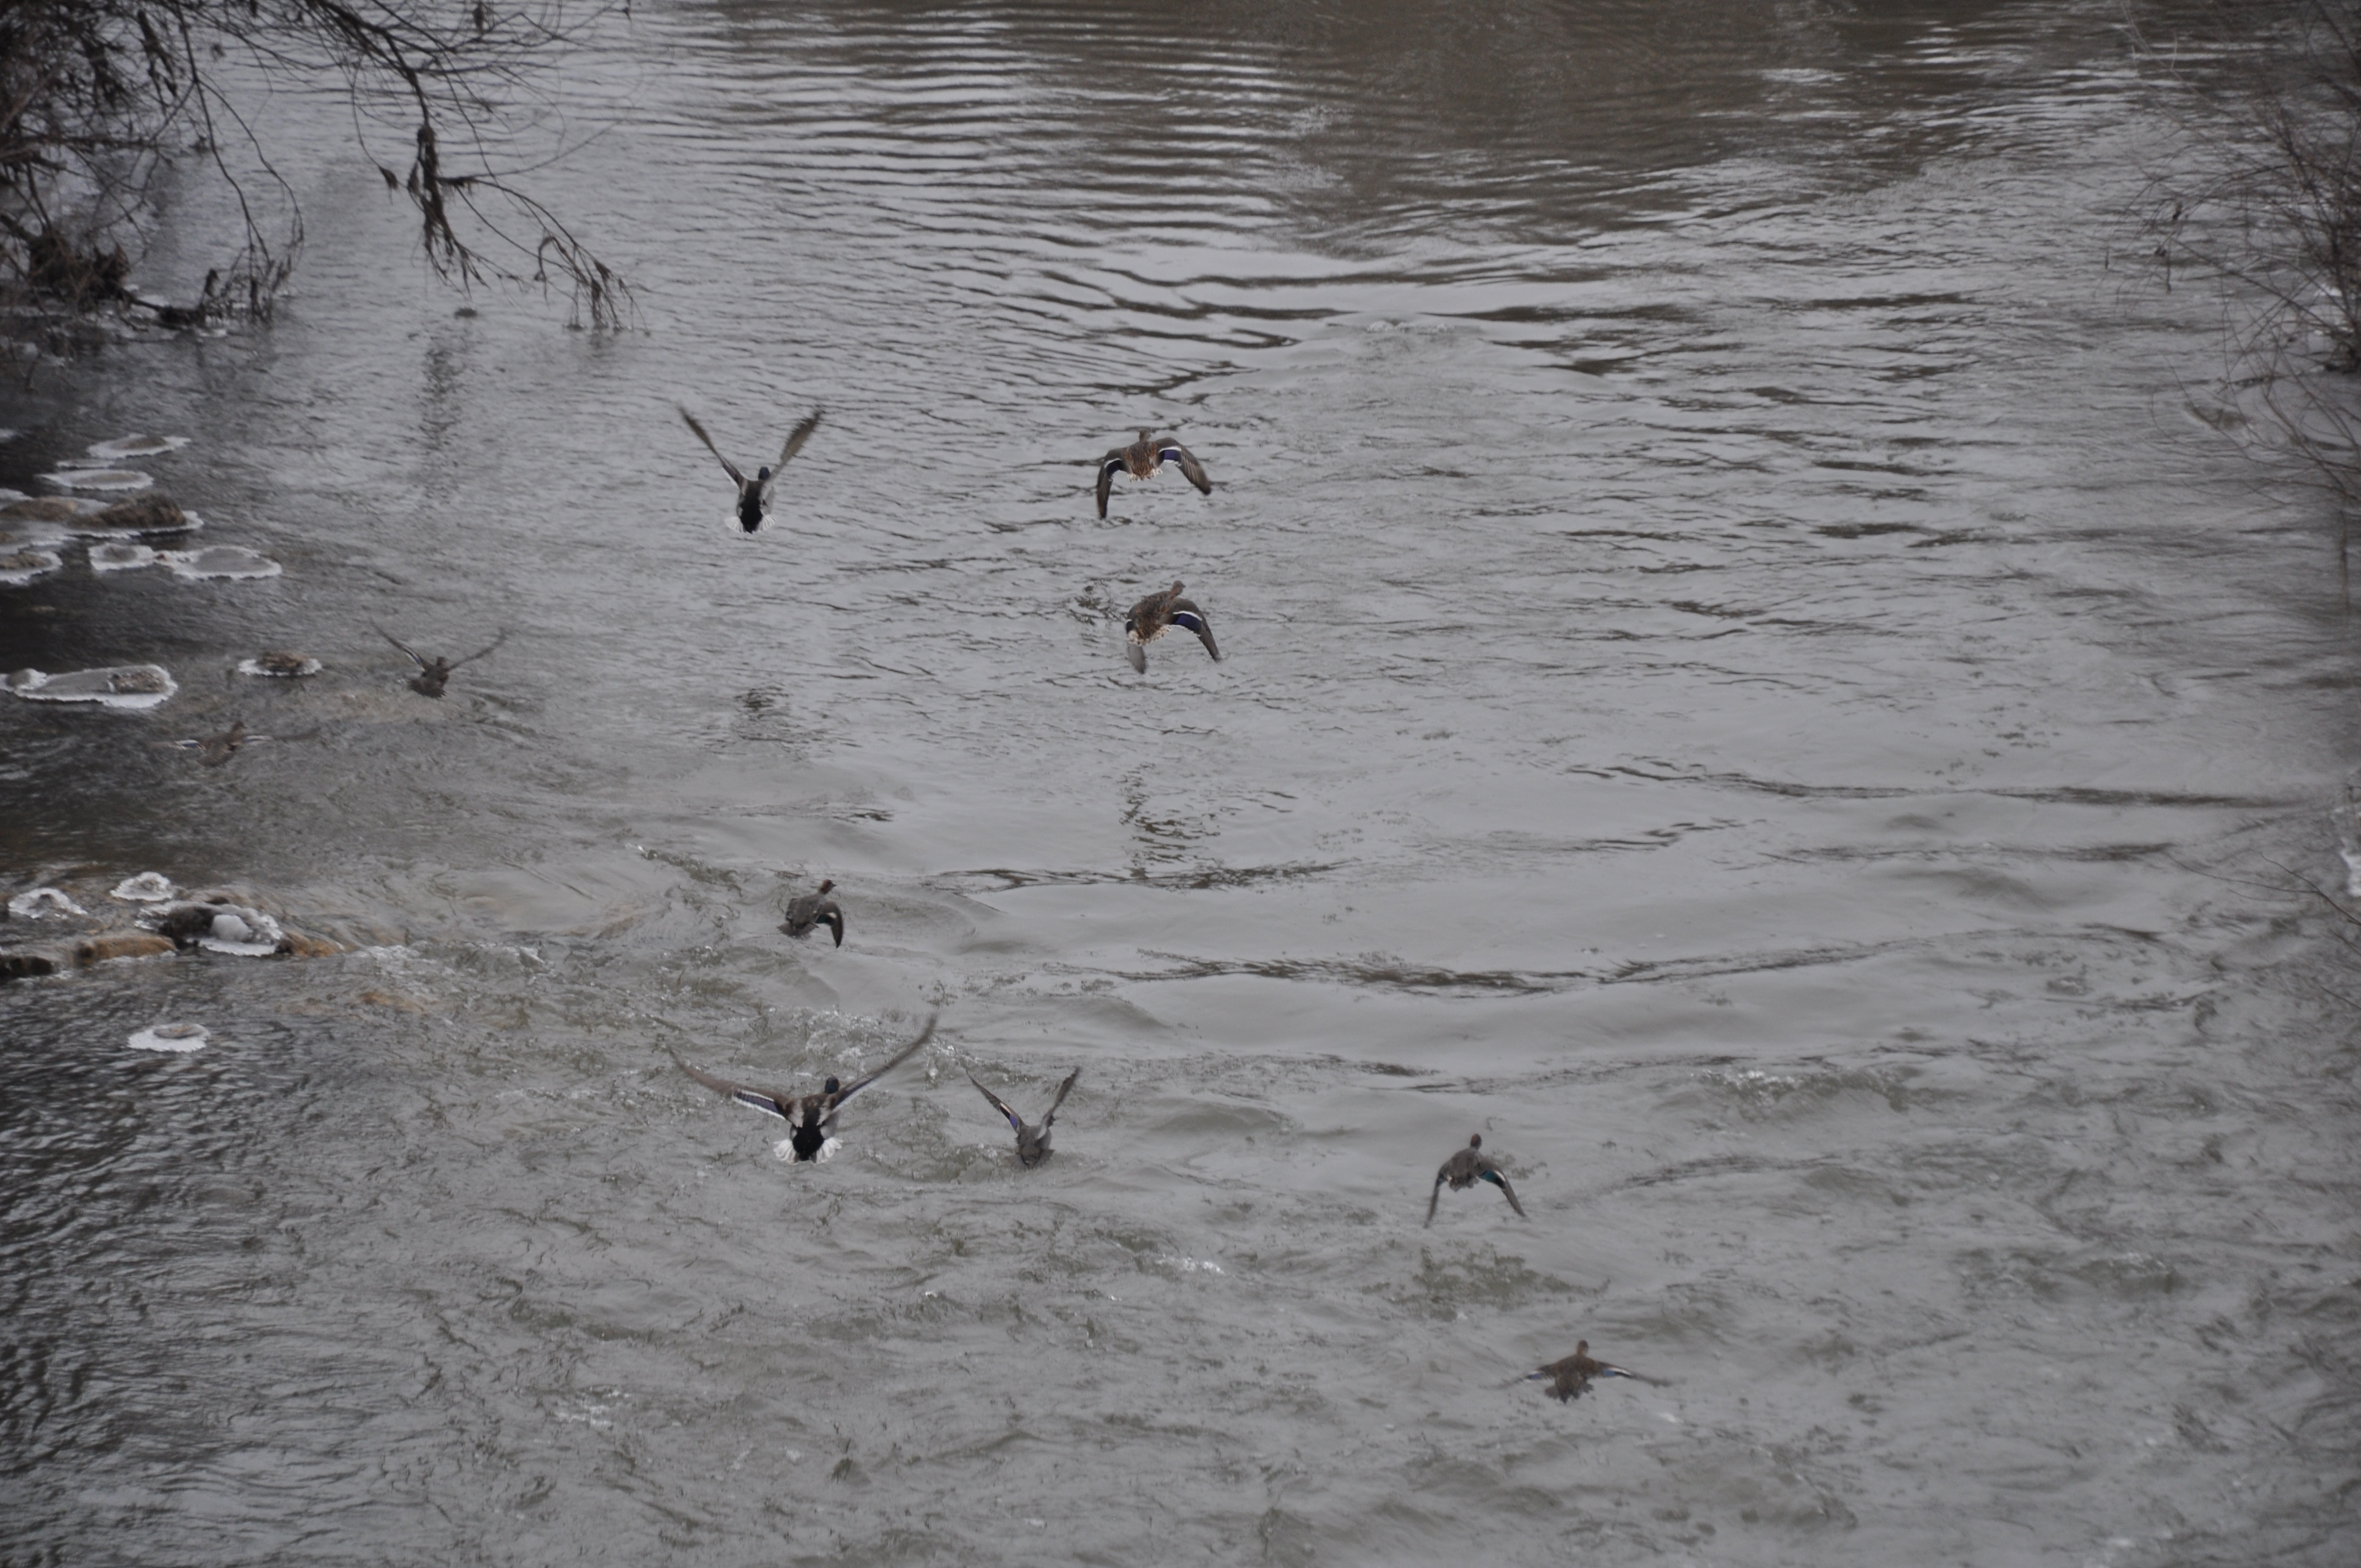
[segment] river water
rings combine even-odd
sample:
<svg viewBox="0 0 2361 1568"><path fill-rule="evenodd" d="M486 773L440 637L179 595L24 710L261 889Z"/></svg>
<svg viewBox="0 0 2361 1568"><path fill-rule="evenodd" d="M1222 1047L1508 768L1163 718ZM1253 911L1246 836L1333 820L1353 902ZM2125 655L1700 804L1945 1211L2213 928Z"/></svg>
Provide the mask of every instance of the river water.
<svg viewBox="0 0 2361 1568"><path fill-rule="evenodd" d="M561 305L439 288L332 102L275 105L313 240L276 325L216 340L155 339L5 394L0 484L133 431L192 438L142 467L283 576L219 584L68 567L0 597L0 667L162 663L181 690L147 714L0 702L0 828L12 882L100 889L136 871L247 889L357 951L280 963L192 953L7 986L0 1072L0 1562L30 1563L1547 1563L2158 1564L2352 1562L2361 1398L2349 931L2300 884L2342 880L2329 814L2355 762L2354 655L2323 519L2202 419L2218 303L2123 264L2144 172L2173 138L2114 5L642 5L567 64L556 97L588 144L530 183L638 285L631 331L566 332ZM779 1125L697 1086L672 1061L799 1090L870 1062L939 1009L935 1047L850 1103L832 1159L781 1163ZM811 406L827 413L758 536L730 530L728 484L673 411L684 401L750 466ZM1179 433L1217 484L1122 481L1097 520L1094 460L1143 424ZM1180 633L1126 666L1123 609L1176 577L1212 615L1222 662ZM1033 1114L1077 1066L1050 1163L1025 1172L968 1070ZM1607 1381L1570 1405L1510 1378L1581 1341L1663 1384ZM1481 1132L1529 1215L1479 1186L1422 1223L1436 1164ZM371 622L434 653L509 640L428 701ZM823 876L840 884L845 945L781 937L780 905ZM214 770L159 745L238 717L284 736ZM196 218L162 233L147 277L181 293L206 262ZM324 674L267 688L229 668L265 647L312 652ZM178 1018L213 1030L196 1053L132 1051L132 1032Z"/></svg>

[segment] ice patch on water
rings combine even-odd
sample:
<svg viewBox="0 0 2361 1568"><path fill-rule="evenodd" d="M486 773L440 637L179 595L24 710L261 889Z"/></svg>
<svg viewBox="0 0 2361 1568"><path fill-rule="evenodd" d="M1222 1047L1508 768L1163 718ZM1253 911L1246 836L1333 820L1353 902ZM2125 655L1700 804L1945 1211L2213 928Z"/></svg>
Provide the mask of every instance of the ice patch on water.
<svg viewBox="0 0 2361 1568"><path fill-rule="evenodd" d="M176 451L189 444L189 438L182 436L155 436L136 434L92 444L85 449L92 457L112 462L160 453Z"/></svg>
<svg viewBox="0 0 2361 1568"><path fill-rule="evenodd" d="M147 545L122 542L115 542L92 545L89 552L90 565L94 573L106 573L143 568L156 563L157 552Z"/></svg>
<svg viewBox="0 0 2361 1568"><path fill-rule="evenodd" d="M9 900L7 906L10 915L16 918L41 919L52 914L82 916L88 913L62 892L53 887L38 887L16 895Z"/></svg>
<svg viewBox="0 0 2361 1568"><path fill-rule="evenodd" d="M232 580L251 580L279 576L283 569L280 564L241 546L214 546L192 552L166 551L158 553L157 560L183 580L227 579Z"/></svg>
<svg viewBox="0 0 2361 1568"><path fill-rule="evenodd" d="M132 1048L184 1053L201 1049L209 1040L209 1032L203 1025L192 1024L166 1024L141 1030L130 1036L128 1043Z"/></svg>
<svg viewBox="0 0 2361 1568"><path fill-rule="evenodd" d="M42 476L45 481L62 488L121 492L146 489L155 482L152 476L136 470L101 467L79 468L62 467L58 471Z"/></svg>
<svg viewBox="0 0 2361 1568"><path fill-rule="evenodd" d="M20 549L0 556L0 586L25 586L51 572L58 570L62 565L61 557L52 551L34 549Z"/></svg>
<svg viewBox="0 0 2361 1568"><path fill-rule="evenodd" d="M2348 897L2361 898L2361 788L2348 784L2345 800L2330 813L2340 841L2339 855L2346 869L2345 891Z"/></svg>
<svg viewBox="0 0 2361 1568"><path fill-rule="evenodd" d="M110 896L124 902L148 903L169 901L177 895L173 883L160 872L147 872L126 879L112 890Z"/></svg>
<svg viewBox="0 0 2361 1568"><path fill-rule="evenodd" d="M198 945L205 949L235 956L259 957L274 955L285 934L278 922L270 916L248 907L222 905L214 916L211 934L198 938Z"/></svg>
<svg viewBox="0 0 2361 1568"><path fill-rule="evenodd" d="M108 508L95 503L86 503L93 509L67 520L64 527L69 535L88 539L123 539L130 537L190 532L201 530L204 524L200 513L185 509L179 509L179 521L130 523L106 519L102 515ZM53 498L62 499L78 498Z"/></svg>
<svg viewBox="0 0 2361 1568"><path fill-rule="evenodd" d="M241 661L236 667L238 672L250 676L281 678L300 678L316 674L324 667L317 658L283 651L268 651L258 656Z"/></svg>
<svg viewBox="0 0 2361 1568"><path fill-rule="evenodd" d="M6 687L27 700L89 703L117 709L138 710L155 707L170 698L178 689L168 671L155 664L103 667L53 676L34 669L17 670L5 678Z"/></svg>
<svg viewBox="0 0 2361 1568"><path fill-rule="evenodd" d="M108 503L91 498L65 496L44 496L14 499L0 507L0 519L14 522L69 522L105 510Z"/></svg>

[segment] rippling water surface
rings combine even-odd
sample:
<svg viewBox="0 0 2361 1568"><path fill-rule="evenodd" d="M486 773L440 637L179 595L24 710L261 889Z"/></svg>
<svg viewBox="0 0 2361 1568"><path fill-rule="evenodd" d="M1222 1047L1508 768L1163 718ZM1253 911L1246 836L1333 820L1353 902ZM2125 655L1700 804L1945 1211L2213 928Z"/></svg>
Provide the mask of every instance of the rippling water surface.
<svg viewBox="0 0 2361 1568"><path fill-rule="evenodd" d="M2112 5L645 5L567 66L559 98L594 139L535 185L639 285L638 328L594 336L498 295L456 316L333 104L282 104L313 241L275 328L128 346L1 407L0 484L135 432L192 438L134 465L284 575L254 582L67 569L0 594L0 665L164 664L180 694L139 715L0 700L0 832L16 882L103 887L140 870L246 888L363 949L312 961L158 959L8 987L0 1080L0 1559L13 1563L1075 1562L2349 1563L2360 1404L2348 938L2299 883L2341 879L2327 813L2354 759L2352 651L2316 507L2274 500L2189 398L2213 363L2213 302L2121 265L2143 167L2168 137ZM871 1062L939 1007L937 1046L851 1104L831 1161L781 1164L778 1126L691 1083L671 1060L797 1089ZM827 418L751 541L675 402L751 466L814 404ZM1143 424L1178 433L1218 486L1123 482L1099 521L1093 460ZM1128 672L1121 612L1175 577L1211 612L1224 660L1173 637ZM1078 1065L1051 1163L1024 1173L968 1069L1033 1113ZM1609 1382L1570 1406L1504 1382L1576 1343L1668 1382ZM1480 1131L1531 1215L1478 1189L1420 1224L1435 1164ZM371 622L433 655L509 640L428 701ZM210 769L160 746L237 718L285 739ZM785 898L834 877L845 947L776 933ZM133 1051L132 1033L176 1018L212 1029L196 1052ZM234 674L264 648L322 658L309 682Z"/></svg>

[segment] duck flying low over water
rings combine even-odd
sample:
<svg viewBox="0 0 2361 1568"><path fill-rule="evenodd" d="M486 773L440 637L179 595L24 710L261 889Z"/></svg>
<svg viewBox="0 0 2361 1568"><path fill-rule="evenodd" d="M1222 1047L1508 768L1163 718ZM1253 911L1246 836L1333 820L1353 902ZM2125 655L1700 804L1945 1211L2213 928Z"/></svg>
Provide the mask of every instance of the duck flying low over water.
<svg viewBox="0 0 2361 1568"><path fill-rule="evenodd" d="M431 661L377 625L381 635L418 665L420 673L407 683L411 689L429 697L439 699L444 697L450 675L462 665L488 655L505 643L508 634L504 630L491 644L458 660L449 660L438 657Z"/></svg>
<svg viewBox="0 0 2361 1568"><path fill-rule="evenodd" d="M787 936L799 939L807 936L817 926L825 924L833 933L835 946L841 948L844 938L844 920L838 902L828 896L834 885L832 880L824 880L816 891L795 898L786 908L786 920L777 928Z"/></svg>
<svg viewBox="0 0 2361 1568"><path fill-rule="evenodd" d="M1662 1386L1662 1380L1640 1375L1624 1368L1593 1359L1587 1354L1587 1340L1581 1340L1573 1354L1544 1365L1510 1382L1510 1387L1521 1382L1548 1380L1552 1385L1548 1392L1562 1401L1574 1399L1589 1390L1594 1378L1623 1377L1654 1386Z"/></svg>
<svg viewBox="0 0 2361 1568"><path fill-rule="evenodd" d="M1455 1190L1462 1190L1480 1180L1493 1184L1501 1190L1513 1211L1521 1218L1525 1214L1509 1181L1490 1158L1481 1153L1481 1135L1475 1135L1466 1147L1458 1151L1437 1170L1425 1223L1431 1225L1435 1214L1440 1193L1446 1182Z"/></svg>
<svg viewBox="0 0 2361 1568"><path fill-rule="evenodd" d="M1176 580L1170 589L1143 598L1131 609L1126 619L1126 655L1135 671L1145 674L1147 667L1145 648L1175 626L1197 635L1214 662L1222 659L1204 610L1182 596L1183 584Z"/></svg>
<svg viewBox="0 0 2361 1568"><path fill-rule="evenodd" d="M930 1041L935 1031L937 1017L931 1014L922 1032L874 1071L845 1086L831 1076L818 1093L796 1096L737 1082L708 1074L675 1058L676 1063L695 1080L741 1103L788 1121L795 1161L805 1162L816 1159L823 1145L834 1134L836 1119L844 1102L913 1055Z"/></svg>
<svg viewBox="0 0 2361 1568"><path fill-rule="evenodd" d="M816 409L789 433L775 465L761 468L752 479L746 477L722 454L699 422L683 406L678 411L686 423L720 463L738 488L737 518L741 530L749 535L756 532L766 518L772 491L781 470L796 455L821 422L822 411Z"/></svg>
<svg viewBox="0 0 2361 1568"><path fill-rule="evenodd" d="M1106 518L1113 480L1120 472L1138 480L1152 478L1165 463L1175 463L1191 483L1202 493L1209 496L1213 486L1201 464L1171 436L1155 439L1148 429L1142 428L1136 442L1127 446L1109 450L1101 462L1096 488L1097 512L1101 519Z"/></svg>
<svg viewBox="0 0 2361 1568"><path fill-rule="evenodd" d="M978 1080L972 1070L967 1076L987 1101L1003 1115L1016 1134L1017 1160L1021 1166L1029 1168L1039 1165L1054 1152L1050 1146L1050 1131L1056 1113L1080 1077L1079 1066L1061 1082L1052 1102L1038 1125L1027 1125L1014 1109Z"/></svg>

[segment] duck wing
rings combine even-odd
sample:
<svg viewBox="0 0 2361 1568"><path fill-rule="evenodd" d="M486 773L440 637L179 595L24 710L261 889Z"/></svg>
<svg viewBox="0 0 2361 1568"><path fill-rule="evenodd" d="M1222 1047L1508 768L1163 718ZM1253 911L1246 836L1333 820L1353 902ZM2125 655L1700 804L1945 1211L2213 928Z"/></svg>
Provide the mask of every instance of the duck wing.
<svg viewBox="0 0 2361 1568"><path fill-rule="evenodd" d="M1080 1070L1079 1067L1071 1071L1061 1084L1051 1104L1046 1112L1040 1124L1041 1130L1046 1135L1060 1107L1079 1078Z"/></svg>
<svg viewBox="0 0 2361 1568"><path fill-rule="evenodd" d="M1102 520L1106 517L1113 479L1127 467L1124 449L1111 449L1102 461L1096 486L1096 497L1098 515Z"/></svg>
<svg viewBox="0 0 2361 1568"><path fill-rule="evenodd" d="M675 1062L695 1080L738 1102L792 1123L795 1101L791 1098L712 1075L697 1069L675 1056Z"/></svg>
<svg viewBox="0 0 2361 1568"><path fill-rule="evenodd" d="M504 629L489 645L459 660L454 661L447 666L447 670L455 670L464 664L488 655L505 643L509 634Z"/></svg>
<svg viewBox="0 0 2361 1568"><path fill-rule="evenodd" d="M744 477L728 458L722 455L700 422L683 406L678 406L678 411L689 428L720 463L742 493L747 483Z"/></svg>
<svg viewBox="0 0 2361 1568"><path fill-rule="evenodd" d="M835 947L841 948L844 938L844 921L840 909L835 902L831 900L823 904L818 914L818 920L827 925L831 930Z"/></svg>
<svg viewBox="0 0 2361 1568"><path fill-rule="evenodd" d="M1158 461L1176 463L1187 479L1203 494L1210 495L1213 486L1204 469L1188 450L1176 442L1169 439L1158 450Z"/></svg>
<svg viewBox="0 0 2361 1568"><path fill-rule="evenodd" d="M1430 1227L1436 1212L1440 1193L1452 1170L1447 1162L1444 1167L1438 1170L1430 1196L1430 1203L1424 1223Z"/></svg>
<svg viewBox="0 0 2361 1568"><path fill-rule="evenodd" d="M1004 1117L1021 1139L1026 1130L1022 1118L1006 1102L975 1079L973 1073L970 1072L971 1080L983 1096Z"/></svg>
<svg viewBox="0 0 2361 1568"><path fill-rule="evenodd" d="M371 625L390 642L410 658L422 669L429 668L429 662L414 650L388 632L381 626L372 620Z"/></svg>
<svg viewBox="0 0 2361 1568"><path fill-rule="evenodd" d="M921 1033L876 1070L840 1089L829 1111L829 1119L832 1121L836 1108L860 1090L880 1078L914 1054L931 1040L937 1023L937 1015L931 1014Z"/></svg>
<svg viewBox="0 0 2361 1568"><path fill-rule="evenodd" d="M822 411L816 408L813 412L796 425L786 437L777 461L773 466L769 478L762 482L760 489L762 499L767 500L786 463L796 456L821 422Z"/></svg>
<svg viewBox="0 0 2361 1568"><path fill-rule="evenodd" d="M1210 618L1190 600L1177 598L1171 607L1170 622L1196 634L1213 660L1219 663L1221 656L1210 628Z"/></svg>
<svg viewBox="0 0 2361 1568"><path fill-rule="evenodd" d="M1508 1179L1489 1159L1481 1160L1477 1173L1480 1179L1498 1186L1503 1192L1514 1212L1521 1217L1527 1217Z"/></svg>

